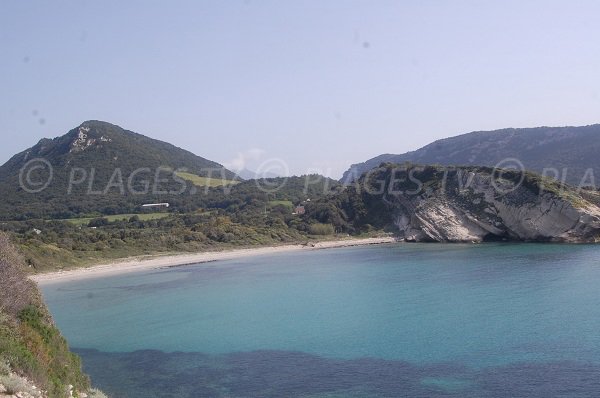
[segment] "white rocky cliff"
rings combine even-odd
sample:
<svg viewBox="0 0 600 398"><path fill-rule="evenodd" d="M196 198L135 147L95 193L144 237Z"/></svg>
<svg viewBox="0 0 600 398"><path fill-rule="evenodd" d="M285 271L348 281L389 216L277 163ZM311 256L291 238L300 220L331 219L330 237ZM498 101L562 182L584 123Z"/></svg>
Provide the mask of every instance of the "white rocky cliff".
<svg viewBox="0 0 600 398"><path fill-rule="evenodd" d="M559 184L555 181L545 180L535 174L514 172L499 173L487 168L456 168L424 167L404 178L394 175L392 182L400 182L399 187L387 181L388 190L382 195L384 204L388 206L400 236L407 241L470 242L502 240L565 242L600 242L600 195L597 191L583 190ZM415 190L403 190L403 185L411 182L421 189ZM389 168L384 174L390 176Z"/></svg>

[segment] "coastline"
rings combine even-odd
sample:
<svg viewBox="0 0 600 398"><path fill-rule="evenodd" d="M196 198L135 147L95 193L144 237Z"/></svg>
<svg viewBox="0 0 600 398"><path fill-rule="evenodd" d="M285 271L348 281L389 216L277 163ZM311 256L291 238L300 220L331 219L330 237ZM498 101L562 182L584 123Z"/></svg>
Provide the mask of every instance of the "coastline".
<svg viewBox="0 0 600 398"><path fill-rule="evenodd" d="M160 255L141 258L130 258L108 263L82 268L31 275L30 279L40 285L124 274L148 270L169 268L208 262L228 260L254 256L265 255L289 252L372 245L379 244L394 243L398 241L395 237L382 237L376 238L348 239L316 242L311 244L296 244L237 249L218 251L211 251L188 254Z"/></svg>

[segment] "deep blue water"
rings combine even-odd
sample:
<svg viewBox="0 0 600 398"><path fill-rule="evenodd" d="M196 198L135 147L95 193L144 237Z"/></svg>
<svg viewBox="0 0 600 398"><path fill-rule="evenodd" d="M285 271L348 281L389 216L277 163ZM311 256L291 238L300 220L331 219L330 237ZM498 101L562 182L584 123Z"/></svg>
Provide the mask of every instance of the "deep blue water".
<svg viewBox="0 0 600 398"><path fill-rule="evenodd" d="M43 286L44 294L60 329L80 355L95 384L115 397L358 397L441 396L464 397L600 397L600 245L492 244L475 245L404 244L298 252L211 263L97 279Z"/></svg>

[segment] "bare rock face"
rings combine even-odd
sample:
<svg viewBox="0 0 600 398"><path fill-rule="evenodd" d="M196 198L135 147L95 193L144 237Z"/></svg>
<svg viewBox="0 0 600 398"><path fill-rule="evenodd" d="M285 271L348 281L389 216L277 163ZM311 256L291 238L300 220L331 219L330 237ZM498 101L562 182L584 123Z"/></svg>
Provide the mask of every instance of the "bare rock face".
<svg viewBox="0 0 600 398"><path fill-rule="evenodd" d="M405 170L391 171L392 165L387 165L374 172L371 177L385 181L386 190L382 195L382 201L393 216L393 222L402 238L408 241L461 242L475 242L501 240L563 242L600 242L600 211L598 193L588 193L586 199L577 189L534 174L477 167L451 168L414 166Z"/></svg>

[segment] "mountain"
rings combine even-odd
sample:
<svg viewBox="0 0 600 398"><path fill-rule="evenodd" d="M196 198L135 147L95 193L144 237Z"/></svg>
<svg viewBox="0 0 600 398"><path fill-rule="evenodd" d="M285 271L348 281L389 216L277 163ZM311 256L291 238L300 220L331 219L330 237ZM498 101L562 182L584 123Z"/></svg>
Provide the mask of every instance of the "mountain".
<svg viewBox="0 0 600 398"><path fill-rule="evenodd" d="M410 162L420 164L459 165L476 165L493 167L506 159L511 158L519 160L527 170L543 173L545 169L553 169L557 172L549 171L545 174L575 185L594 185L593 177L600 174L600 124L581 127L542 127L536 128L506 129L491 131L478 131L436 141L417 150L398 155L384 154L361 163L353 164L344 174L341 181L345 183L352 182L365 172L372 169L385 162L397 163Z"/></svg>
<svg viewBox="0 0 600 398"><path fill-rule="evenodd" d="M3 202L0 206L0 218L5 219L40 217L68 217L74 214L93 212L109 213L118 209L131 209L147 201L164 201L188 187L186 182L172 170L184 171L193 177L234 180L236 175L221 165L165 142L153 139L102 121L87 121L59 138L41 140L34 146L14 156L0 168L0 189L3 193ZM53 209L52 214L48 214L49 207Z"/></svg>
<svg viewBox="0 0 600 398"><path fill-rule="evenodd" d="M277 178L281 176L271 172L258 173L254 171L245 168L243 169L235 172L237 176L245 180L261 179L266 178Z"/></svg>

